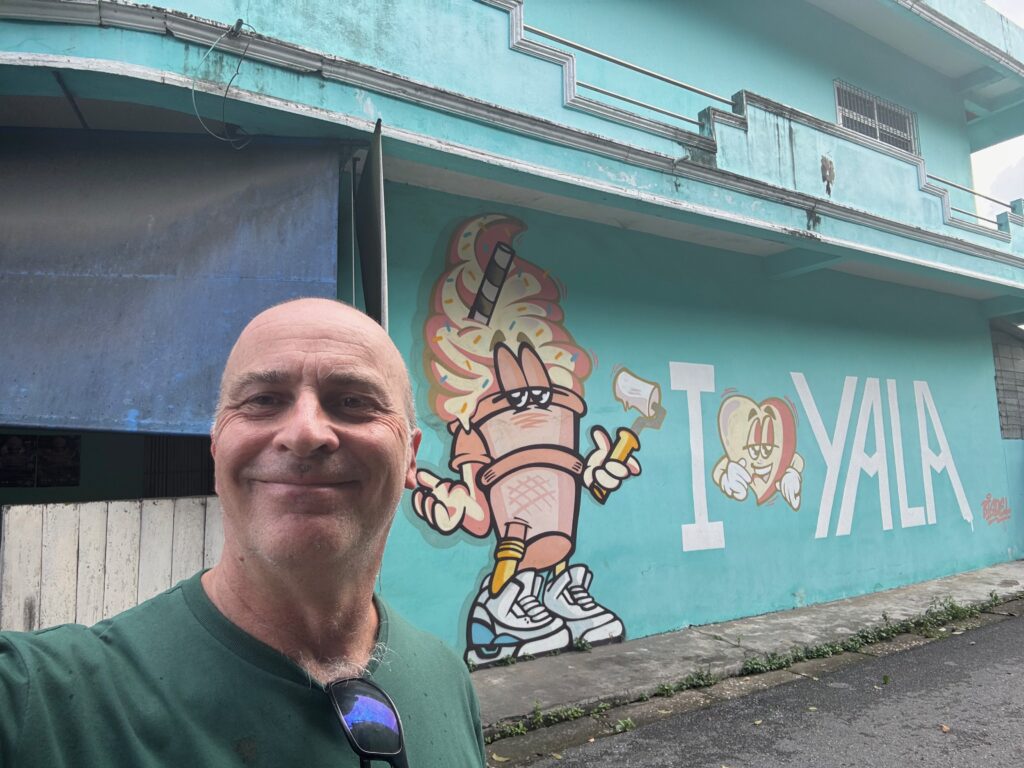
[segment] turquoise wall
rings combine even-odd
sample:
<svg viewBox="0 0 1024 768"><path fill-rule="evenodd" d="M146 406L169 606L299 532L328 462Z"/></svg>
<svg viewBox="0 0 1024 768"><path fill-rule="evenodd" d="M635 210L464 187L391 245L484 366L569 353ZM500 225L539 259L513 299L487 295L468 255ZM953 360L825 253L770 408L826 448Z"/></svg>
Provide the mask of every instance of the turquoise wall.
<svg viewBox="0 0 1024 768"><path fill-rule="evenodd" d="M391 332L412 370L424 437L419 465L442 478L457 478L447 465L452 441L444 418L436 414L426 367L438 348L425 328L435 313L434 285L449 266L450 239L463 240L466 220L497 212L527 227L515 241L516 264L552 280L559 294L530 304L544 318L565 314L559 326L594 364L582 387L588 410L581 422L579 451L585 456L593 449L589 430L598 424L612 434L635 419L612 395L613 375L618 365L659 386L666 415L660 428L640 432L642 474L627 479L601 507L583 490L571 564L584 564L592 573L591 595L620 618L629 637L849 596L970 569L1020 556L1020 529L985 522L981 501L1011 495L999 431L988 324L973 301L824 271L785 281L767 281L757 258L500 205L392 184L387 190L391 287ZM430 528L406 498L399 512L382 570L382 592L417 622L462 649L481 583L491 570L495 536L474 537L460 529L446 536ZM718 408L738 394L762 404L771 397L790 403L795 415L796 452L803 458L801 497L797 512L778 492L759 505L751 492L743 502L727 497L716 485L712 470L725 452L718 430ZM829 441L834 435L845 382L851 381L847 433L836 459L836 493L826 525L820 507L829 469L794 377L802 374ZM925 382L949 451L942 449L926 397L921 398L927 441L936 464L951 463L960 481L963 507L949 472L930 472L934 493L934 522L904 528L900 520L927 519L915 382ZM683 525L695 522L694 446L701 444L704 458L696 485L703 483L708 522L721 524L724 546L684 551ZM700 423L690 423L687 392L673 389L673 363L692 363L713 374L713 386L700 395ZM863 465L884 445L891 529L884 528L879 474L857 473L855 490L850 480L859 421L864 420ZM887 388L891 378L897 392L907 511L901 514L896 445ZM878 411L865 404L865 391L878 387ZM842 534L844 495L851 500L848 533Z"/></svg>
<svg viewBox="0 0 1024 768"><path fill-rule="evenodd" d="M835 123L837 117L832 81L839 78L914 110L918 114L921 148L931 172L966 185L971 181L969 149L962 102L949 80L875 39L802 0L691 2L656 0L626 4L609 0L525 1L524 22L727 97L748 89ZM607 134L630 135L626 130L580 114L568 116L544 85L560 86L558 66L507 50L508 13L467 0L424 3L396 0L368 3L328 3L311 0L296 5L243 0L175 0L169 7L228 23L241 16L263 34L366 63L483 99ZM578 52L577 78L694 117L709 101ZM487 66L488 77L478 77L480 66Z"/></svg>
<svg viewBox="0 0 1024 768"><path fill-rule="evenodd" d="M567 194L597 198L621 207L659 207L658 215L680 218L697 209L718 227L734 215L754 227L795 234L807 229L806 205L820 198L843 206L819 224L823 243L845 248L851 243L1017 284L1020 270L997 255L1024 253L1019 224L1007 223L1004 233L943 220L941 197L922 188L916 164L895 158L864 141L841 138L771 102L766 111L748 108L745 129L713 121L719 144L714 162L723 173L706 172L707 158L671 166L688 151L670 139L563 106L562 68L508 47L510 16L506 11L472 1L426 4L395 2L325 8L315 0L287 9L272 4L179 0L177 8L229 24L241 14L260 34L323 51L556 124L554 140L544 140L506 115L496 123L410 101L400 93L385 93L246 60L232 85L240 96L274 99L265 106L231 103L228 113L251 133L358 136L380 116L385 126L386 154L540 189L563 177ZM755 29L740 13L731 18L702 4L666 4L664 14L690 12L693 22L660 25L695 38L673 48L661 29L651 30L651 53L640 50L635 25L621 25L625 50L609 49L728 95L748 75L764 97L793 105L832 124L835 119L832 79L837 75L918 108L928 172L969 183L969 154L958 105L944 80L829 16L793 0L751 5L769 33L749 40ZM43 23L0 22L0 49L31 55L74 55L69 68L139 66L174 83L175 74L225 83L234 73L235 58L177 38L124 29ZM191 113L190 88L144 83L138 70L130 78L78 71L65 73L79 97L137 101ZM593 71L590 57L580 56L578 79L595 81L692 115L709 103L637 73ZM46 80L22 78L7 67L0 71L0 92L53 93ZM563 4L530 4L525 4L527 21L556 29L560 17L542 17ZM820 171L822 156L834 160L836 179L829 199ZM872 229L859 222L863 211L907 227ZM221 114L219 97L200 93L197 104L213 118ZM701 55L714 39L731 54L712 65ZM605 153L571 131L618 142ZM587 35L602 5L569 31ZM789 202L775 187L800 191L805 198ZM820 42L834 34L850 41L850 48ZM966 193L953 193L952 204L970 209ZM997 259L976 258L974 245L992 252ZM753 178L770 185L747 189L742 181ZM582 41L601 46L617 41L583 37ZM295 114L284 111L278 98L292 103ZM640 13L649 15L660 6L644 4ZM634 149L656 153L636 160Z"/></svg>
<svg viewBox="0 0 1024 768"><path fill-rule="evenodd" d="M993 524L1006 526L1008 537L1016 537L1016 542L1024 542L1024 440L1004 440L1002 444L1004 452L1007 476L1008 495L1006 499L1006 506L1009 510L1009 515L1005 521ZM998 503L992 511L996 513L997 519L1004 517L1004 513L1000 512Z"/></svg>
<svg viewBox="0 0 1024 768"><path fill-rule="evenodd" d="M561 0L557 2L528 2L524 4L526 22L727 97L742 89L754 92L831 122L838 122L833 81L839 79L911 109L917 114L921 154L925 157L929 172L969 186L971 182L970 155L962 97L955 92L949 79L803 0L775 0L766 3L741 0L690 3L656 0L625 6L612 0ZM613 68L581 54L577 72L580 80L592 80L591 71L613 76ZM671 89L634 75L629 93L639 99L656 98L655 89ZM969 198L959 199L958 208L973 205ZM628 23L611 21L628 13ZM691 97L693 105L701 103L699 97Z"/></svg>

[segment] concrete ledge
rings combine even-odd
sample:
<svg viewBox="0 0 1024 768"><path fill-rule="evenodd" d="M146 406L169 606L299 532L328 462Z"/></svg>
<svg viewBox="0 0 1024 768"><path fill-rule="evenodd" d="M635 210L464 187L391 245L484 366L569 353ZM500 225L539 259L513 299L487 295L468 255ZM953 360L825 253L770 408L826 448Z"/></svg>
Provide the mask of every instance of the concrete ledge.
<svg viewBox="0 0 1024 768"><path fill-rule="evenodd" d="M509 666L498 666L476 672L471 676L479 697L485 730L494 731L499 724L574 706L589 712L597 705L617 706L655 697L660 685L677 683L693 673L710 672L720 678L738 674L745 659L770 653L783 654L803 647L839 642L860 631L883 625L883 613L895 622L922 615L929 607L947 599L966 606L985 603L993 593L1004 600L1024 592L1024 560L844 600L674 632L592 649L588 652L573 652ZM828 659L798 664L781 675L770 673L749 680L795 679L822 668ZM868 647L863 653L882 655L925 641L921 638L906 636ZM996 608L1010 614L1024 610L1024 601L1015 601ZM707 691L685 692L690 699L707 698ZM721 686L715 695L721 697L729 686Z"/></svg>

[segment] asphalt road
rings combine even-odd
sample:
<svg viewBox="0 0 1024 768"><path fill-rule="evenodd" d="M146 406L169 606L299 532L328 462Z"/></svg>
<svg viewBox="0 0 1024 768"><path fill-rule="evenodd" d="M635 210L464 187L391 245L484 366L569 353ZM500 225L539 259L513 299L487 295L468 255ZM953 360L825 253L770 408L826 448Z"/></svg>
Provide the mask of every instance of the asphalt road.
<svg viewBox="0 0 1024 768"><path fill-rule="evenodd" d="M816 680L804 679L707 708L658 721L632 731L561 752L561 759L551 758L532 764L545 767L604 766L756 768L811 766L818 768L914 766L973 768L1020 768L1024 763L1024 619L1016 617L903 652L852 665Z"/></svg>

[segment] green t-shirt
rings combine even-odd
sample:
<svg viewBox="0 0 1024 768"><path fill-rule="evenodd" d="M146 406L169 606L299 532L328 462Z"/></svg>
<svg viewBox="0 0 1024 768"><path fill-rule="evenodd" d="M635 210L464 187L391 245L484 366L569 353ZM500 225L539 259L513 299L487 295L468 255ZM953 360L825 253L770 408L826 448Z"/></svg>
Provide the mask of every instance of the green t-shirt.
<svg viewBox="0 0 1024 768"><path fill-rule="evenodd" d="M64 625L32 633L0 633L0 766L7 768L130 768L228 766L358 768L359 760L350 748L324 689L288 658L244 632L223 616L206 596L198 574L141 605L91 627ZM477 700L464 665L439 640L413 627L377 600L381 621L377 640L386 649L379 660L371 662L367 674L393 698L402 720L410 768L484 766L485 760Z"/></svg>

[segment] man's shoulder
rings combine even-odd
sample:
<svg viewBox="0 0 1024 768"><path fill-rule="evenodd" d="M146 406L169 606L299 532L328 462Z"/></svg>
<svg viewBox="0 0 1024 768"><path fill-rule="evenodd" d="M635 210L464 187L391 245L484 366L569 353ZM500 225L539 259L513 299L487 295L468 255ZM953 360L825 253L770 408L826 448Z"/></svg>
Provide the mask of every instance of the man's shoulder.
<svg viewBox="0 0 1024 768"><path fill-rule="evenodd" d="M186 607L180 595L181 588L179 584L133 607L90 626L72 623L58 625L30 632L0 632L0 651L6 651L4 661L11 662L15 657L38 671L45 661L58 662L63 659L73 659L77 666L90 658L108 653L119 644L127 642L146 644L148 635L162 634L168 623L176 622L179 612Z"/></svg>
<svg viewBox="0 0 1024 768"><path fill-rule="evenodd" d="M478 701L465 664L454 651L439 638L414 626L392 609L385 607L388 623L388 635L382 657L372 676L392 697L405 722L408 749L425 765L447 764L454 765L484 765L483 746Z"/></svg>

